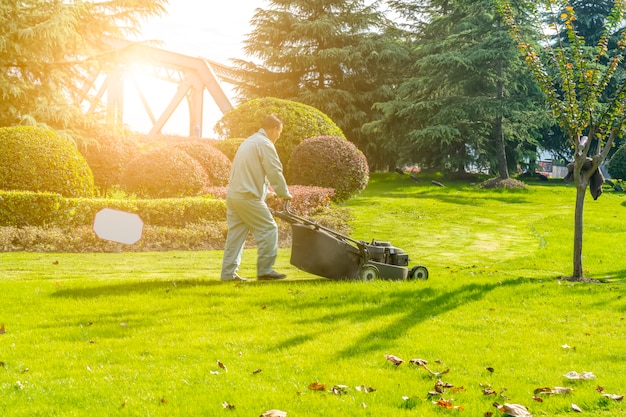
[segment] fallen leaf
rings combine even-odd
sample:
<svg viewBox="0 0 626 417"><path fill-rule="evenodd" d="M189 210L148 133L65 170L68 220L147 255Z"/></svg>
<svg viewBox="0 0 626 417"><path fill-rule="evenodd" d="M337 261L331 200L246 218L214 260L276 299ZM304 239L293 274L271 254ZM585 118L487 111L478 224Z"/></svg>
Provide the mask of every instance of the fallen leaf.
<svg viewBox="0 0 626 417"><path fill-rule="evenodd" d="M310 390L319 391L325 391L326 389L326 385L318 382L312 382L314 383L310 383L308 387Z"/></svg>
<svg viewBox="0 0 626 417"><path fill-rule="evenodd" d="M604 388L600 386L597 386L595 390L598 392L602 393L603 391L604 393Z"/></svg>
<svg viewBox="0 0 626 417"><path fill-rule="evenodd" d="M410 363L415 365L420 366L426 370L431 374L435 376L440 376L448 373L449 372L449 368L443 371L439 372L433 371L426 366L428 362L422 359L412 359L411 358ZM440 364L442 362L438 360L434 362L436 362Z"/></svg>
<svg viewBox="0 0 626 417"><path fill-rule="evenodd" d="M541 402L539 403L543 402L543 399L541 397L537 396L533 396L532 399L537 402Z"/></svg>
<svg viewBox="0 0 626 417"><path fill-rule="evenodd" d="M218 371L211 370L210 373L212 375L218 375L221 373Z"/></svg>
<svg viewBox="0 0 626 417"><path fill-rule="evenodd" d="M228 370L226 366L219 360L216 361L216 362L218 366L226 372L228 372Z"/></svg>
<svg viewBox="0 0 626 417"><path fill-rule="evenodd" d="M359 391L368 393L376 391L376 389L372 387L367 387L363 385L359 386L357 386L356 389L357 390Z"/></svg>
<svg viewBox="0 0 626 417"><path fill-rule="evenodd" d="M442 408L451 410L456 409L462 410L465 409L461 406L457 406L453 405L451 401L443 399L441 399L434 403L437 405Z"/></svg>
<svg viewBox="0 0 626 417"><path fill-rule="evenodd" d="M3 323L1 323L0 326L0 334L5 334L6 332L5 328L5 324Z"/></svg>
<svg viewBox="0 0 626 417"><path fill-rule="evenodd" d="M624 395L608 394L602 394L602 396L608 398L612 400L618 401L622 401L624 399Z"/></svg>
<svg viewBox="0 0 626 417"><path fill-rule="evenodd" d="M163 404L167 404L168 402L168 400L164 397L163 397L160 399L160 403Z"/></svg>
<svg viewBox="0 0 626 417"><path fill-rule="evenodd" d="M330 392L336 395L340 395L348 393L347 392L348 387L345 385L336 385L331 388Z"/></svg>
<svg viewBox="0 0 626 417"><path fill-rule="evenodd" d="M287 412L275 409L271 409L273 410L269 410L263 413L260 417L285 417L287 416Z"/></svg>
<svg viewBox="0 0 626 417"><path fill-rule="evenodd" d="M548 387L543 387L545 388L538 388L534 390L534 394L570 394L573 390L572 388L564 387L556 387L552 388Z"/></svg>
<svg viewBox="0 0 626 417"><path fill-rule="evenodd" d="M6 365L4 361L0 361L0 367L5 368L6 368Z"/></svg>
<svg viewBox="0 0 626 417"><path fill-rule="evenodd" d="M564 375L565 377L569 379L586 380L590 379L594 379L597 377L591 372L584 372L580 374L574 371L571 371Z"/></svg>
<svg viewBox="0 0 626 417"><path fill-rule="evenodd" d="M582 409L578 406L577 405L572 403L571 406L572 410L574 410L576 412L582 413Z"/></svg>
<svg viewBox="0 0 626 417"><path fill-rule="evenodd" d="M235 406L225 401L223 402L222 403L222 407L225 409L234 409L235 407Z"/></svg>
<svg viewBox="0 0 626 417"><path fill-rule="evenodd" d="M573 347L566 344L565 344L561 346L564 349L569 349L576 350L576 347Z"/></svg>
<svg viewBox="0 0 626 417"><path fill-rule="evenodd" d="M403 360L396 356L390 354L386 354L384 357L395 365L398 366L404 362Z"/></svg>
<svg viewBox="0 0 626 417"><path fill-rule="evenodd" d="M512 404L506 403L502 405L495 403L494 404L495 407L502 412L510 416L517 417L532 417L532 415L525 406L518 404Z"/></svg>
<svg viewBox="0 0 626 417"><path fill-rule="evenodd" d="M258 368L259 369L255 369L252 373L254 376L254 374L258 374L258 373L262 372L262 369Z"/></svg>

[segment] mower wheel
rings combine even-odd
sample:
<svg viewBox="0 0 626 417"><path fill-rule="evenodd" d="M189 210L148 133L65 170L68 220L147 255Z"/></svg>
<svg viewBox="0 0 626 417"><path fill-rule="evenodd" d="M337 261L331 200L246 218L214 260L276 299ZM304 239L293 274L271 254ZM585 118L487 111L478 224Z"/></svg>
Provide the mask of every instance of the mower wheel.
<svg viewBox="0 0 626 417"><path fill-rule="evenodd" d="M408 278L409 280L416 279L424 280L428 279L429 274L427 268L423 266L415 266L409 271Z"/></svg>
<svg viewBox="0 0 626 417"><path fill-rule="evenodd" d="M379 278L379 270L375 265L369 264L365 264L360 270L359 274L359 278L363 281L368 281L373 280Z"/></svg>

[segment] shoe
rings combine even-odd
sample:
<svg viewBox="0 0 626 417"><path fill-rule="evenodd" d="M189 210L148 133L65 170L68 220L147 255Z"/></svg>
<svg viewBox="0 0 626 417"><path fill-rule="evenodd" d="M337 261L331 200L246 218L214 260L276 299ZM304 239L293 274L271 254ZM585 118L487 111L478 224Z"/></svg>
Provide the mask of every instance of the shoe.
<svg viewBox="0 0 626 417"><path fill-rule="evenodd" d="M223 279L222 277L221 281L231 282L229 281L247 281L249 280L245 278L240 276L237 274L236 274L231 278Z"/></svg>
<svg viewBox="0 0 626 417"><path fill-rule="evenodd" d="M278 272L276 271L271 271L269 274L263 275L257 277L258 280L278 280L286 278L286 275Z"/></svg>

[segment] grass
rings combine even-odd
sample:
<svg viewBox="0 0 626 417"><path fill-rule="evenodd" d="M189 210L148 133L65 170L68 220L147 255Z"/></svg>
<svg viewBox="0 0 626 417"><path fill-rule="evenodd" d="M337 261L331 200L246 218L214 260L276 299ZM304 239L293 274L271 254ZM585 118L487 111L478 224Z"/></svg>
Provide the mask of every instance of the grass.
<svg viewBox="0 0 626 417"><path fill-rule="evenodd" d="M281 249L276 269L287 272L290 278L284 282L223 284L218 281L221 251L148 253L72 254L6 253L0 255L0 322L5 324L6 334L0 334L0 416L230 416L258 416L270 409L285 410L289 416L389 416L500 415L493 402L525 404L535 416L570 416L573 403L591 416L624 416L625 404L601 396L599 386L608 394L625 394L625 302L626 262L623 255L624 195L607 192L597 201L587 200L584 257L588 276L600 280L600 284L569 283L561 279L571 273L574 189L557 184L535 185L524 191L477 190L465 184L448 184L445 188L410 182L397 174L375 175L365 193L345 204L353 211L352 238L387 240L411 255L411 264L425 264L431 273L428 281L386 282L338 282L314 277L289 265L289 249ZM429 396L439 378L408 361L414 358L426 359L432 372L450 370L439 379L452 385L441 397L466 410L448 410L434 404L440 396ZM535 388L572 387L571 395L541 395L543 402L532 400ZM242 275L254 276L254 249L245 253ZM567 380L563 375L570 371L595 373L595 380ZM384 355L393 354L406 361L396 368ZM323 392L308 389L312 382L326 384ZM348 386L344 395L332 394L333 386ZM483 395L485 387L493 388L495 395ZM376 390L368 393L356 387L370 387Z"/></svg>

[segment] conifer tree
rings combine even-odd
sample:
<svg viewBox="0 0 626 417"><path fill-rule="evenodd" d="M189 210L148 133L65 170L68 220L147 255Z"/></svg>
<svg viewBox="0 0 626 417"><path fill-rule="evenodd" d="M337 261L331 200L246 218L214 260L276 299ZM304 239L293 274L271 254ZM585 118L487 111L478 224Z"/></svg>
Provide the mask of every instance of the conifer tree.
<svg viewBox="0 0 626 417"><path fill-rule="evenodd" d="M236 88L242 99L250 99L270 96L301 102L317 108L327 114L366 155L370 161L385 159L379 155L384 152L385 139L374 132L364 132L361 126L379 117L378 113L372 109L373 103L389 100L393 94L393 85L398 83L398 74L403 72L408 51L399 40L395 25L378 9L378 3L361 0L269 0L269 8L257 10L251 22L253 28L246 38L244 50L253 61L235 60L237 75L242 81Z"/></svg>

